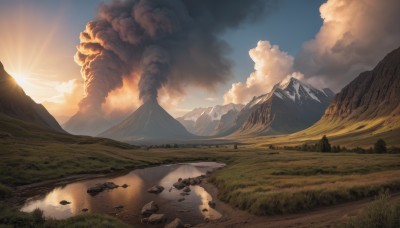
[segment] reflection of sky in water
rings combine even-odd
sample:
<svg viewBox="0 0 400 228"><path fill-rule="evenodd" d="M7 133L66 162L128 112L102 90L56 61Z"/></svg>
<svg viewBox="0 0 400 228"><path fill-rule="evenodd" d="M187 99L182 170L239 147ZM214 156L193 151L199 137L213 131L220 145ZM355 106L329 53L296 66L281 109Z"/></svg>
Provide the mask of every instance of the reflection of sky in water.
<svg viewBox="0 0 400 228"><path fill-rule="evenodd" d="M45 195L37 196L28 199L21 210L28 212L32 211L37 208L42 209L46 217L50 217L58 219L64 219L82 213L82 208L88 208L90 212L94 212L113 215L131 224L137 224L140 220L140 211L142 206L148 202L154 200L160 207L160 213L165 213L169 219L180 218L186 223L196 224L202 222L205 217L212 219L220 218L221 214L215 210L209 207L208 202L213 199L201 186L190 186L191 190L190 195L186 196L180 196L181 190L171 189L172 185L180 178L196 177L206 173L206 171L222 166L221 164L210 162L172 165L166 165L157 167L135 170L124 176L113 178L101 178L92 180L82 181L55 188L50 192ZM129 188L119 188L112 190L107 190L93 197L85 192L90 187L98 183L102 183L110 181L118 185L128 184ZM161 185L166 189L158 195L147 193L147 189L155 185ZM64 199L72 203L64 206L58 203ZM123 205L124 209L118 210L113 208L118 205ZM181 198L186 198L181 203L177 200ZM205 207L208 211L202 212Z"/></svg>

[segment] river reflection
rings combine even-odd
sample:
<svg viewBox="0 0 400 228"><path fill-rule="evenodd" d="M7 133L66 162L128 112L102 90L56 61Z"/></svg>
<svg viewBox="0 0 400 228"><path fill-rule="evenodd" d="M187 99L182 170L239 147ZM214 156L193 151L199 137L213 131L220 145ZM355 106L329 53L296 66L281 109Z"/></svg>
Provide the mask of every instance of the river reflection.
<svg viewBox="0 0 400 228"><path fill-rule="evenodd" d="M37 208L42 209L47 218L63 219L82 213L83 208L89 209L89 213L93 212L113 215L130 224L140 224L140 211L143 205L150 201L154 201L159 205L160 209L158 213L162 213L166 215L169 221L179 217L184 223L188 223L193 225L203 222L204 218L217 219L221 217L221 214L208 206L208 202L212 199L211 195L199 186L190 186L191 190L190 194L186 196L179 195L182 191L172 188L172 184L180 178L196 177L224 165L213 162L201 162L195 163L168 165L135 170L124 176L109 178L101 178L76 182L61 187L57 187L45 195L40 195L29 198L21 209L21 211L30 212ZM86 193L86 189L98 183L103 183L109 181L113 182L118 185L129 184L128 188L119 188L105 191L95 196L92 196ZM156 195L147 193L147 189L155 185L160 185L166 188L161 194ZM64 206L59 203L62 199L72 203ZM123 205L124 209L113 209L119 205ZM178 200L184 198L180 203Z"/></svg>

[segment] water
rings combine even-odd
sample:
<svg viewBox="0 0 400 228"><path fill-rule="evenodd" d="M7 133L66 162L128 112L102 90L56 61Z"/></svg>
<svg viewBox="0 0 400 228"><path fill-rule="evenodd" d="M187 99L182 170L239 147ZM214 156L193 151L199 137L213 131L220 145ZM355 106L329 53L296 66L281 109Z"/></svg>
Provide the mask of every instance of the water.
<svg viewBox="0 0 400 228"><path fill-rule="evenodd" d="M199 186L190 186L191 190L190 195L182 197L180 194L182 190L170 189L175 182L180 178L196 177L223 166L223 164L212 162L193 163L168 165L135 170L123 176L107 178L100 178L75 182L61 187L56 187L45 195L38 195L27 199L20 211L30 212L37 208L43 210L46 218L64 219L76 215L93 212L98 213L112 215L129 224L136 225L140 224L141 214L140 216L141 209L145 204L151 201L155 201L158 205L160 209L157 213L162 213L166 215L169 222L178 217L185 223L193 225L202 223L206 217L211 220L220 218L221 214L214 209L209 207L208 202L212 200L211 195L203 188ZM88 188L98 183L110 182L109 181L118 185L129 184L128 188L119 188L102 192L95 196L92 196L86 192ZM155 185L162 185L165 189L163 192L157 195L149 193L146 190ZM59 202L63 200L71 202L71 204L63 206ZM123 205L124 209L113 209L119 205ZM82 212L83 207L89 209L89 212ZM181 203L177 200L182 198L186 198ZM207 208L207 212L202 210Z"/></svg>

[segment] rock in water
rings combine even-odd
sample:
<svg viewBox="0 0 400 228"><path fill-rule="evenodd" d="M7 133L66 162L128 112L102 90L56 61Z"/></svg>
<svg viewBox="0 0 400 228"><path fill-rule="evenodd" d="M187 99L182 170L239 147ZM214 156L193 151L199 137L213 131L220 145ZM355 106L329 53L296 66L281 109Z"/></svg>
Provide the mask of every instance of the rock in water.
<svg viewBox="0 0 400 228"><path fill-rule="evenodd" d="M65 200L63 200L61 201L60 202L61 205L66 205L71 204L71 203Z"/></svg>
<svg viewBox="0 0 400 228"><path fill-rule="evenodd" d="M182 222L179 218L175 218L177 219L174 219L171 223L167 224L164 228L184 228L184 224Z"/></svg>
<svg viewBox="0 0 400 228"><path fill-rule="evenodd" d="M164 187L157 185L155 186L154 186L147 190L149 193L159 194L160 193L164 190Z"/></svg>
<svg viewBox="0 0 400 228"><path fill-rule="evenodd" d="M144 215L150 215L158 211L159 209L158 205L153 201L150 202L143 206L142 211L141 209L141 214Z"/></svg>
<svg viewBox="0 0 400 228"><path fill-rule="evenodd" d="M167 220L165 215L163 214L152 214L148 219L148 223L155 224L163 223L167 221L165 220Z"/></svg>

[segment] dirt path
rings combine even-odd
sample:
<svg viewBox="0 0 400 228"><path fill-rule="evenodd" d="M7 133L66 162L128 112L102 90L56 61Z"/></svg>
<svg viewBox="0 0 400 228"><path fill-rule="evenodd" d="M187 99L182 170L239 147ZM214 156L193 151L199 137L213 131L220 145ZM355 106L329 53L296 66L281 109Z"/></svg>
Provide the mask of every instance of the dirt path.
<svg viewBox="0 0 400 228"><path fill-rule="evenodd" d="M307 212L288 215L266 216L255 216L244 211L233 208L217 199L218 190L215 186L205 181L202 185L212 196L217 203L216 209L224 215L221 219L205 224L197 225L201 227L269 227L334 227L347 219L360 213L365 206L373 200L373 198L369 198L362 200L321 208ZM392 196L391 201L400 200L400 192Z"/></svg>

